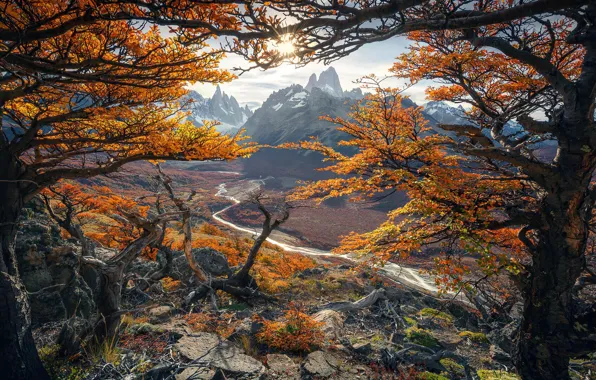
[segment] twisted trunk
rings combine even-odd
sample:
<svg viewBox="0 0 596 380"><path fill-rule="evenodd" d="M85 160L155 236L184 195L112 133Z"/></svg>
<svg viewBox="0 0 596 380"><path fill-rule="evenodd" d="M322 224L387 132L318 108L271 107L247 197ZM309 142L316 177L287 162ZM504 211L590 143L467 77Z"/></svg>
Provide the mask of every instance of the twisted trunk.
<svg viewBox="0 0 596 380"><path fill-rule="evenodd" d="M575 321L574 309L572 305L573 288L585 267L585 251L589 233L588 226L592 213L593 200L590 193L590 183L594 167L594 150L585 139L568 137L573 135L580 136L584 130L581 126L590 126L590 122L586 120L582 123L576 121L560 128L568 133L559 139L559 149L556 160L557 168L550 180L540 208L540 227L535 230L536 245L532 247L532 266L524 290L525 302L516 355L517 368L523 379L569 379L569 361L574 352L574 342L579 335L574 331Z"/></svg>
<svg viewBox="0 0 596 380"><path fill-rule="evenodd" d="M39 357L32 337L30 311L27 293L19 276L15 251L16 224L24 203L24 198L19 185L20 167L17 161L10 155L0 151L0 226L0 358L0 372L4 378L13 379L50 379Z"/></svg>

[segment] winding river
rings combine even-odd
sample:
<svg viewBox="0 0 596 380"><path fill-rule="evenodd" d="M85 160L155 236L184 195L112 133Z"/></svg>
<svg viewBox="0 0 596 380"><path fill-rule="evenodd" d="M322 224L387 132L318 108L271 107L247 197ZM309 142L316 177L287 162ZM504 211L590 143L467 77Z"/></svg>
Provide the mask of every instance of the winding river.
<svg viewBox="0 0 596 380"><path fill-rule="evenodd" d="M394 263L388 262L380 269L383 274L392 279L405 285L413 287L433 293L437 293L438 290L432 278L420 275L416 269L398 265ZM254 235L261 232L257 229L239 225L224 219L220 216L227 210L241 202L241 200L229 194L225 183L221 183L215 196L226 198L234 203L212 214L212 218L216 221L238 231ZM309 256L333 256L342 258L357 263L358 259L348 254L342 255L338 255L328 251L308 247L291 245L276 240L268 237L267 241L282 248L287 251L294 252ZM254 188L264 184L264 180L250 180Z"/></svg>

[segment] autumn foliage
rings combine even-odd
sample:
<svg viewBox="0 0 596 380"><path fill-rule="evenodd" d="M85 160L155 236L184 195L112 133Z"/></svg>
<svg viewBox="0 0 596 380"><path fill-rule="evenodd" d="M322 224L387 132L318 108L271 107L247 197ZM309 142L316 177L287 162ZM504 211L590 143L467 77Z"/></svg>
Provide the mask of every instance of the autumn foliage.
<svg viewBox="0 0 596 380"><path fill-rule="evenodd" d="M323 323L315 320L307 314L295 303L290 303L287 311L282 319L277 321L260 320L263 324L262 330L257 334L257 338L262 342L273 348L284 351L305 352L309 352L313 349L320 346L324 343L324 334L322 330Z"/></svg>
<svg viewBox="0 0 596 380"><path fill-rule="evenodd" d="M406 192L409 202L388 213L388 220L373 231L361 234L353 233L344 238L337 252L375 253L374 260L405 259L412 253L421 251L425 246L434 246L442 248L443 256L437 258L434 271L438 284L450 289L462 284L470 268L460 260L458 255L464 252L475 255L479 266L488 274L496 273L505 267L516 271L516 265L524 256L524 251L517 238L517 229L492 230L488 227L499 219L498 210L506 204L506 200L515 196L522 186L519 181L494 181L491 177L465 169L468 164L467 159L449 151L448 147L453 141L450 137L437 134L427 123L420 107L402 108L403 97L397 89L378 89L353 109L350 120L326 118L341 130L351 136L349 140L341 141L340 145L358 148L357 153L351 156L344 155L316 140L287 145L292 148L309 149L321 152L332 165L324 169L339 175L334 178L310 183L294 192L294 198L315 198L321 201L331 197L348 196L355 201L384 195L392 191Z"/></svg>

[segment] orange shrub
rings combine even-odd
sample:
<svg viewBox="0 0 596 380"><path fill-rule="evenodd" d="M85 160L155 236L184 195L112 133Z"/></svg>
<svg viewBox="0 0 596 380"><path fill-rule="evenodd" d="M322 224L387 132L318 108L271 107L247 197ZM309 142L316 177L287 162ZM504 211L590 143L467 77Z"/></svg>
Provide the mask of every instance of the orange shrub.
<svg viewBox="0 0 596 380"><path fill-rule="evenodd" d="M261 320L264 326L257 335L258 340L266 344L270 347L285 351L305 352L310 352L315 348L321 346L324 342L324 334L321 328L323 323L315 320L310 316L304 313L300 307L293 303L290 303L289 308L281 321L273 321Z"/></svg>
<svg viewBox="0 0 596 380"><path fill-rule="evenodd" d="M214 236L219 236L224 237L228 235L223 231L214 225L206 222L200 226L199 231L201 233Z"/></svg>
<svg viewBox="0 0 596 380"><path fill-rule="evenodd" d="M235 330L239 323L239 321L233 319L233 313L223 313L219 316L205 312L200 313L195 313L187 314L184 318L187 323L192 330L196 331L216 333L225 338L229 337Z"/></svg>
<svg viewBox="0 0 596 380"><path fill-rule="evenodd" d="M178 280L174 280L174 279L170 277L166 277L161 280L161 281L163 288L166 292L168 292L176 290L180 287L181 283L182 282Z"/></svg>

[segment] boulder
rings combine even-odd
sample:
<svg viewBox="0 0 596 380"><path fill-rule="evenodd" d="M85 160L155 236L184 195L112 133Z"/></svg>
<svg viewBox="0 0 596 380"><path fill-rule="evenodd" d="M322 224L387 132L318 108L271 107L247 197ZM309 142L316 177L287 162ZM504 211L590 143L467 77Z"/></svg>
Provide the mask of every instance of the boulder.
<svg viewBox="0 0 596 380"><path fill-rule="evenodd" d="M148 310L148 312L151 317L152 320L160 321L161 320L165 320L169 318L172 314L174 310L171 306L160 306L152 308Z"/></svg>
<svg viewBox="0 0 596 380"><path fill-rule="evenodd" d="M488 340L493 344L499 347L506 353L510 354L514 346L514 342L519 326L519 322L514 321L500 328L496 328L490 331L487 335Z"/></svg>
<svg viewBox="0 0 596 380"><path fill-rule="evenodd" d="M510 364L512 363L512 359L510 355L497 346L493 345L491 345L489 351L489 355L492 360L498 362L505 364Z"/></svg>
<svg viewBox="0 0 596 380"><path fill-rule="evenodd" d="M323 328L325 335L328 339L339 339L341 336L341 332L344 326L343 317L339 312L329 309L325 309L320 311L313 315L313 317L316 321L324 323Z"/></svg>
<svg viewBox="0 0 596 380"><path fill-rule="evenodd" d="M265 367L257 360L245 354L241 348L215 334L207 333L198 333L191 336L183 336L174 346L182 356L192 361L196 364L218 368L225 371L240 374L261 374L265 371Z"/></svg>
<svg viewBox="0 0 596 380"><path fill-rule="evenodd" d="M195 261L209 274L213 276L226 276L231 273L231 270L229 264L225 255L209 247L202 248L194 249L192 251ZM172 278L186 282L193 278L193 272L191 269L185 256L183 255L174 258L171 276Z"/></svg>
<svg viewBox="0 0 596 380"><path fill-rule="evenodd" d="M302 377L307 379L320 378L327 378L333 375L338 371L339 365L339 361L331 353L320 351L315 351L307 356L302 366Z"/></svg>
<svg viewBox="0 0 596 380"><path fill-rule="evenodd" d="M190 367L185 369L180 373L175 376L175 380L210 380L214 378L216 371L212 369L203 367Z"/></svg>
<svg viewBox="0 0 596 380"><path fill-rule="evenodd" d="M32 323L35 325L66 319L67 312L59 292L57 291L40 291L42 292L31 294L29 296L29 301L31 309L31 313Z"/></svg>
<svg viewBox="0 0 596 380"><path fill-rule="evenodd" d="M357 353L361 355L365 356L369 355L372 351L372 346L370 342L366 342L368 343L357 343L352 346L353 350Z"/></svg>
<svg viewBox="0 0 596 380"><path fill-rule="evenodd" d="M298 365L292 361L293 360L286 355L280 354L268 354L266 358L267 360L267 365L268 369L266 374L268 378L273 379L299 379L299 374L300 370Z"/></svg>

